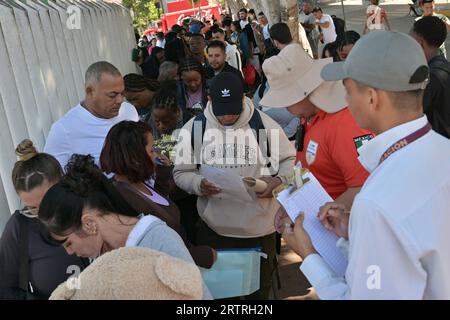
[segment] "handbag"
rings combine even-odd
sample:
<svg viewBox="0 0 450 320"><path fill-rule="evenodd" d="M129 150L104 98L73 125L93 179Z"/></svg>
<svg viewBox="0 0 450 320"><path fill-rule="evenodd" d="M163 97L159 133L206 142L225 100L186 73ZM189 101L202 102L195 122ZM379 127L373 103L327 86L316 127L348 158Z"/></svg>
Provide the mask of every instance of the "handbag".
<svg viewBox="0 0 450 320"><path fill-rule="evenodd" d="M254 66L249 63L247 63L247 64L242 70L244 75L244 79L247 85L250 87L254 86L256 82L256 76L257 72Z"/></svg>

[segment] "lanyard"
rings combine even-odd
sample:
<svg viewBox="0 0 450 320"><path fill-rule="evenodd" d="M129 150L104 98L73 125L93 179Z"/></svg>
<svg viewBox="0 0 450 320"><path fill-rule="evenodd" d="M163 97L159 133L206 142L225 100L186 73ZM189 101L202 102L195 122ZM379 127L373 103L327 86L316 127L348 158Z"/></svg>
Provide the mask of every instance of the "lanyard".
<svg viewBox="0 0 450 320"><path fill-rule="evenodd" d="M382 163L393 154L398 151L417 140L424 136L429 132L430 132L432 128L430 124L428 122L425 126L402 139L396 142L385 151L382 156L380 160L379 165Z"/></svg>

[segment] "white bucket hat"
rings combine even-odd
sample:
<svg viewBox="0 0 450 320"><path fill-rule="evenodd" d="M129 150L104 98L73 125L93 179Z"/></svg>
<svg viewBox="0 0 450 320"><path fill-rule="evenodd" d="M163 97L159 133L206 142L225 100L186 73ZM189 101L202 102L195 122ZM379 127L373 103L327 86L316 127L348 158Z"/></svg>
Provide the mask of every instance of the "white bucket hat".
<svg viewBox="0 0 450 320"><path fill-rule="evenodd" d="M326 81L321 78L321 71L324 66L332 62L332 58L316 60L312 59L303 49L300 44L295 43L287 46L277 55L266 60L263 65L263 70L267 78L270 87L269 91L265 94L260 103L262 106L277 108L288 107L301 101L308 97L314 105L328 113L334 113L344 109L347 105L345 98L345 89L341 81Z"/></svg>

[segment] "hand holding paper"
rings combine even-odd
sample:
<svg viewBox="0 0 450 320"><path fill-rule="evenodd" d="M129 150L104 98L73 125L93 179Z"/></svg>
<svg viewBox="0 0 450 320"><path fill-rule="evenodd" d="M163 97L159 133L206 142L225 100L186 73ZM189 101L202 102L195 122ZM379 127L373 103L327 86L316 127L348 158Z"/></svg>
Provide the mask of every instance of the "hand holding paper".
<svg viewBox="0 0 450 320"><path fill-rule="evenodd" d="M260 180L261 180L267 184L267 186L263 191L259 192L256 193L257 197L260 198L273 198L273 190L277 188L278 186L282 185L282 180L278 177L261 177Z"/></svg>
<svg viewBox="0 0 450 320"><path fill-rule="evenodd" d="M264 192L267 188L268 185L267 184L265 181L251 177L245 177L247 178L243 178L244 184L249 188L256 192L254 193L259 193Z"/></svg>
<svg viewBox="0 0 450 320"><path fill-rule="evenodd" d="M234 201L249 202L253 201L253 200L245 187L241 176L227 172L219 168L217 168L207 165L202 165L200 169L200 174L207 180L208 184L208 188L211 192L210 196L219 199L225 199Z"/></svg>
<svg viewBox="0 0 450 320"><path fill-rule="evenodd" d="M316 253L310 237L304 228L303 224L305 218L305 214L301 213L297 218L294 226L291 226L290 219L286 218L282 222L287 224L290 226L284 228L283 234L283 238L294 251L304 260L310 254Z"/></svg>
<svg viewBox="0 0 450 320"><path fill-rule="evenodd" d="M202 179L200 187L201 191L204 196L212 196L218 194L223 191L218 186L213 183L210 182L206 179Z"/></svg>

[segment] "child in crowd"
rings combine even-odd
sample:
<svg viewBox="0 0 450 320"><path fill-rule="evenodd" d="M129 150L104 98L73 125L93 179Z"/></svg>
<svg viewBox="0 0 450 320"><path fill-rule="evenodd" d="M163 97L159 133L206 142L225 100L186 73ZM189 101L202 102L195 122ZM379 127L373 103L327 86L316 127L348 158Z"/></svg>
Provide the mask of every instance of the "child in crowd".
<svg viewBox="0 0 450 320"><path fill-rule="evenodd" d="M192 113L186 110L183 110L178 106L175 93L170 87L170 83L166 83L157 93L153 101L151 122L150 123L155 141L155 150L164 157L159 157L156 161L157 165L156 170L157 181L162 180L166 180L168 184L164 184L168 189L163 191L176 203L178 207L183 209L183 213L181 216L181 224L186 230L188 239L192 242L195 242L196 224L199 218L196 206L197 198L195 195L190 195L177 187L174 182L172 173L174 160L174 150L176 142L176 130L182 128L192 117ZM161 184L159 188L164 188Z"/></svg>
<svg viewBox="0 0 450 320"><path fill-rule="evenodd" d="M193 116L203 112L206 107L208 99L207 100L206 79L202 65L196 60L192 58L188 58L181 63L180 68L180 76L181 80L178 85L177 92L178 105L182 108L183 112L188 112Z"/></svg>
<svg viewBox="0 0 450 320"><path fill-rule="evenodd" d="M126 99L130 104L134 105L139 115L140 120L146 122L148 121L151 115L151 106L152 100L155 94L159 87L159 82L156 80L147 78L141 75L137 74L128 74L124 77L124 81L125 89L124 94Z"/></svg>

